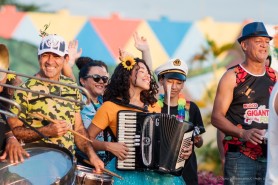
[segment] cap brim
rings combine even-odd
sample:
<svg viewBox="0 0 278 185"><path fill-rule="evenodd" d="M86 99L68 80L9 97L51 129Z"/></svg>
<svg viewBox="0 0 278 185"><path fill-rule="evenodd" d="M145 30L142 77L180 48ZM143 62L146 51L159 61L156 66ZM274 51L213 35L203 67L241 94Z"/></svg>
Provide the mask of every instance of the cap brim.
<svg viewBox="0 0 278 185"><path fill-rule="evenodd" d="M40 55L44 53L54 53L62 57L63 57L68 53L66 52L62 52L55 50L54 50L50 48L51 49L44 49L43 51L39 52L38 51L38 55Z"/></svg>
<svg viewBox="0 0 278 185"><path fill-rule="evenodd" d="M268 35L249 35L247 36L243 36L239 38L238 39L239 44L240 43L246 39L252 37L267 37L271 40L274 38Z"/></svg>
<svg viewBox="0 0 278 185"><path fill-rule="evenodd" d="M171 79L175 79L179 80L184 81L186 80L186 76L184 74L178 73L165 73L167 74L163 74L164 78Z"/></svg>

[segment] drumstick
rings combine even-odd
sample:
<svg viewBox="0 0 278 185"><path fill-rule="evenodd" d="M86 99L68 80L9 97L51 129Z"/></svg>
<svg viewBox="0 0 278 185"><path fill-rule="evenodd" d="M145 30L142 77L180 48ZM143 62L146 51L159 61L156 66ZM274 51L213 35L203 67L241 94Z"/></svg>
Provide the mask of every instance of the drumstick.
<svg viewBox="0 0 278 185"><path fill-rule="evenodd" d="M59 122L58 122L55 120L54 120L51 118L47 116L40 113L33 113L32 115L40 119L41 117L45 119L54 123L59 124ZM69 131L78 136L81 137L86 140L92 143L94 142L81 134L77 132L72 129L69 129Z"/></svg>
<svg viewBox="0 0 278 185"><path fill-rule="evenodd" d="M103 171L111 175L112 176L114 176L122 180L123 180L123 177L120 176L113 172L109 170L104 168ZM93 164L89 163L91 162L86 159L83 160L83 161L88 164L91 165Z"/></svg>

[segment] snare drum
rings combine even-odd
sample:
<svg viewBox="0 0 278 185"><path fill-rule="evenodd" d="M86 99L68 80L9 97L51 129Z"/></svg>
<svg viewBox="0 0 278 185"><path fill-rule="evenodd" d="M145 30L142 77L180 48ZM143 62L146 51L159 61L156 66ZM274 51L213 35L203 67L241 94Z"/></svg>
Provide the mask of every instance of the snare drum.
<svg viewBox="0 0 278 185"><path fill-rule="evenodd" d="M112 185L114 180L113 180L112 176L105 174L100 174L92 173L92 168L84 167L86 166L77 165L76 168L76 173L75 171L76 177L76 185Z"/></svg>
<svg viewBox="0 0 278 185"><path fill-rule="evenodd" d="M25 158L24 162L16 165L13 165L7 162L0 163L0 174L3 184L31 184L38 185L36 184L44 185L55 184L72 185L74 181L75 175L74 176L75 168L75 163L73 159L73 154L65 148L60 147L54 144L38 143L28 143L23 148L30 154L30 158Z"/></svg>

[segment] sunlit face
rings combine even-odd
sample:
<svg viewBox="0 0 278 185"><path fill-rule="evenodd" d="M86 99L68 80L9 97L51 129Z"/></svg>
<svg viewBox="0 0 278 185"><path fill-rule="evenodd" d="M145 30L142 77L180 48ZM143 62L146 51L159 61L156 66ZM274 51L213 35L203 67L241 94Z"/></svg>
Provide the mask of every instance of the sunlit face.
<svg viewBox="0 0 278 185"><path fill-rule="evenodd" d="M160 79L160 83L163 87L165 94L168 94L167 90L167 86L170 85L171 85L171 89L170 98L173 98L178 96L181 91L184 87L184 81L179 80L175 79L171 79L163 78L164 79Z"/></svg>
<svg viewBox="0 0 278 185"><path fill-rule="evenodd" d="M252 37L248 39L247 39L241 43L242 47L246 54L251 60L260 62L261 63L265 63L265 61L269 53L269 45L270 39L266 37Z"/></svg>
<svg viewBox="0 0 278 185"><path fill-rule="evenodd" d="M87 76L91 76L87 78L81 78L80 81L81 82L83 87L84 87L88 90L91 95L91 96L96 97L103 95L105 88L107 84L107 81L105 84L101 78L95 78L95 79L92 77L109 77L109 75L108 73L104 67L94 66L92 67L90 67L90 69L87 75ZM96 82L97 81L99 82Z"/></svg>
<svg viewBox="0 0 278 185"><path fill-rule="evenodd" d="M65 58L58 55L54 53L46 52L48 53L44 53L39 56L40 71L40 75L44 78L47 78L53 80L58 80L62 70L64 64Z"/></svg>
<svg viewBox="0 0 278 185"><path fill-rule="evenodd" d="M146 66L141 62L139 62L137 67L137 64L132 71L132 73L130 79L131 82L131 86L135 87L140 88L143 90L149 90L150 88L150 82L151 78L148 70Z"/></svg>

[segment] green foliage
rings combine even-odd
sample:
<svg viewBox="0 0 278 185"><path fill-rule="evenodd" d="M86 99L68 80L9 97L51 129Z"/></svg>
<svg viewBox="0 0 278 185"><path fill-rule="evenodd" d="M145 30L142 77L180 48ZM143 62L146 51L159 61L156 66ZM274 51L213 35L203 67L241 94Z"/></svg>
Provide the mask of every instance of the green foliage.
<svg viewBox="0 0 278 185"><path fill-rule="evenodd" d="M209 39L207 35L207 42L210 47L212 52L215 57L219 56L221 54L226 51L230 50L234 48L234 43L227 43L219 47L214 40Z"/></svg>
<svg viewBox="0 0 278 185"><path fill-rule="evenodd" d="M36 73L38 71L39 67L37 53L37 47L33 45L26 42L14 40L15 39L8 40L1 38L0 39L0 43L2 43L6 45L9 51L10 59L10 70L25 74L32 75Z"/></svg>
<svg viewBox="0 0 278 185"><path fill-rule="evenodd" d="M199 159L200 163L207 164L213 164L215 166L213 172L215 173L213 174L220 175L222 172L222 168L221 164L220 155L217 147L212 146L212 145L214 141L210 141L209 143L203 146L197 150L196 151L197 157L198 155L198 161Z"/></svg>

